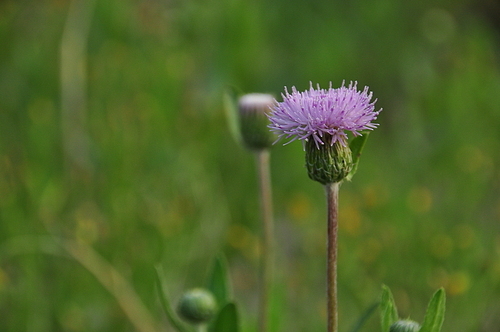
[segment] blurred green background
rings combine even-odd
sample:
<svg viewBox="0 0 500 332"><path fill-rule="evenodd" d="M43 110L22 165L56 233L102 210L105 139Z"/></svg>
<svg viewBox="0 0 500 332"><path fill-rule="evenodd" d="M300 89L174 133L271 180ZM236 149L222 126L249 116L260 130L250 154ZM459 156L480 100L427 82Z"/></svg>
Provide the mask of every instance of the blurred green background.
<svg viewBox="0 0 500 332"><path fill-rule="evenodd" d="M348 331L363 312L378 299L383 282L393 290L401 315L421 322L430 296L441 285L447 290L447 311L443 331L499 332L500 317L500 7L497 1L311 0L250 1L246 0L1 0L0 5L0 324L1 331L135 331L116 299L81 261L44 241L46 234L92 247L129 282L153 317L165 331L172 331L161 310L155 292L153 265L163 265L172 301L178 299L183 290L203 284L213 258L222 251L228 256L236 301L241 305L243 331L256 331L256 270L259 260L259 209L254 157L232 139L223 113L222 94L229 84L248 92L269 92L279 96L285 86L306 89L311 81L326 87L330 80L336 88L345 80L357 80L361 88L368 84L378 101L380 127L371 134L354 181L343 185L340 194L340 232L339 293L341 331ZM273 295L273 331L322 331L325 327L325 279L326 215L323 187L307 178L300 142L274 145L272 153L277 245L276 285ZM364 331L380 331L376 314L369 321Z"/></svg>

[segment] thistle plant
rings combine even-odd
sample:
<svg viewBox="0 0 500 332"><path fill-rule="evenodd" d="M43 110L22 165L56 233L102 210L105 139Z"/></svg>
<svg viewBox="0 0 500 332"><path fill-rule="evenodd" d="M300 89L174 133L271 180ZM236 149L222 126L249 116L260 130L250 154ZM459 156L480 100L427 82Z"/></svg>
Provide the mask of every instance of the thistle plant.
<svg viewBox="0 0 500 332"><path fill-rule="evenodd" d="M325 186L327 199L327 228L328 232L327 259L327 306L328 332L338 332L337 277L337 244L338 222L338 198L339 186L344 179L350 180L356 170L358 159L366 137L366 131L374 129L377 125L371 121L376 119L380 111L375 111L375 100L371 102L372 94L366 86L363 91L358 91L356 82L352 82L346 87L343 82L341 88L333 89L331 82L329 89L314 88L311 82L310 89L300 93L294 86L291 93L285 88L282 102L276 101L272 112L269 117L271 122L269 128L281 138L290 139L288 143L298 139L303 141L305 151L306 167L310 178L321 183ZM355 137L349 144L348 131Z"/></svg>
<svg viewBox="0 0 500 332"><path fill-rule="evenodd" d="M269 123L268 115L274 102L273 96L268 94L253 93L241 96L238 103L240 132L243 143L247 148L255 153L258 175L260 204L261 208L262 229L261 254L261 264L259 274L260 291L259 294L259 312L258 321L259 331L266 332L268 328L268 301L272 280L273 252L273 234L274 230L271 187L270 172L270 156L269 149L276 137L269 131L267 127Z"/></svg>

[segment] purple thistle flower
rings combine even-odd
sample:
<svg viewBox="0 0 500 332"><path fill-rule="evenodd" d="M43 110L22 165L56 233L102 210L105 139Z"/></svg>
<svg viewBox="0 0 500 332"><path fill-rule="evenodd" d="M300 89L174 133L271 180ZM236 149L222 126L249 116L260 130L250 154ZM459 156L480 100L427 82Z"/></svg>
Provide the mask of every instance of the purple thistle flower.
<svg viewBox="0 0 500 332"><path fill-rule="evenodd" d="M361 135L361 131L374 129L378 124L372 123L377 117L381 110L375 111L375 100L371 103L372 94L366 86L363 91L357 91L357 82L351 82L346 88L343 81L341 88L333 89L331 81L328 90L319 88L319 83L315 90L311 82L310 89L300 93L293 86L291 95L285 86L285 94L282 94L283 102L276 102L269 117L271 122L269 128L279 136L278 140L282 138L293 138L287 144L297 139L308 141L312 136L317 148L325 143L323 139L325 135L329 137L328 142L332 145L338 141L345 147L347 138L346 131L350 131L355 136Z"/></svg>

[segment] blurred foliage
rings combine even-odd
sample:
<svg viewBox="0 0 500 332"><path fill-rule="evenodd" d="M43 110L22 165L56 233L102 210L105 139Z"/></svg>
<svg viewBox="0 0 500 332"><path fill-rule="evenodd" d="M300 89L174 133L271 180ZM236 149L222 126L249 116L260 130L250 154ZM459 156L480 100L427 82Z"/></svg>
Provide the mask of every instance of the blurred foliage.
<svg viewBox="0 0 500 332"><path fill-rule="evenodd" d="M369 85L378 99L380 128L371 134L354 180L342 186L340 201L339 301L341 330L348 329L377 297L382 282L391 287L401 316L422 321L430 292L443 285L448 297L444 331L498 331L500 312L500 139L499 5L491 0L440 1L364 0L334 1L162 0L1 0L0 5L0 312L3 331L130 331L134 329L114 297L77 260L47 254L17 239L26 235L47 235L74 240L92 247L129 281L157 320L171 330L156 298L154 265L162 264L173 301L186 289L203 284L212 259L222 250L228 256L235 296L242 305L242 331L255 331L259 220L254 158L231 138L223 112L222 93L229 84L247 92L267 92L279 96L285 86L306 89L310 82L340 86L343 80L357 80L360 86ZM272 323L275 331L321 331L325 325L325 205L322 187L307 178L301 143L273 147L272 163L278 248ZM378 330L379 321L372 319L365 330Z"/></svg>

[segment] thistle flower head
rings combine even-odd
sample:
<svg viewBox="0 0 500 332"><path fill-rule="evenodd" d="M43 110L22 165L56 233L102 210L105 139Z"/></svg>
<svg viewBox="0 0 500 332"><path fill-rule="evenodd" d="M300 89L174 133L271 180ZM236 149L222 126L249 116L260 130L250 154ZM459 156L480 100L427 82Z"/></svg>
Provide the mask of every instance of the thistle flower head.
<svg viewBox="0 0 500 332"><path fill-rule="evenodd" d="M303 92L298 92L294 86L290 94L286 88L283 96L283 102L276 102L270 117L271 124L269 128L281 138L292 138L288 143L297 139L305 141L314 140L317 148L326 143L332 145L338 142L345 146L347 141L346 131L350 131L355 136L361 135L361 131L374 129L378 125L373 122L381 110L375 111L375 100L371 102L372 94L366 86L362 91L357 91L357 82L352 82L346 87L343 82L341 88L333 89L331 82L329 89L321 89L318 84L316 90L310 82L310 89Z"/></svg>

